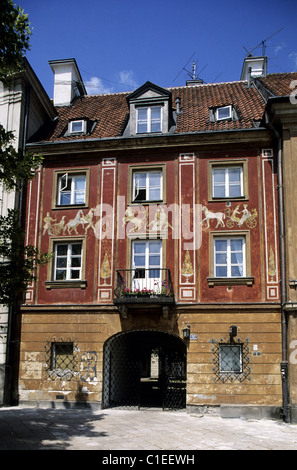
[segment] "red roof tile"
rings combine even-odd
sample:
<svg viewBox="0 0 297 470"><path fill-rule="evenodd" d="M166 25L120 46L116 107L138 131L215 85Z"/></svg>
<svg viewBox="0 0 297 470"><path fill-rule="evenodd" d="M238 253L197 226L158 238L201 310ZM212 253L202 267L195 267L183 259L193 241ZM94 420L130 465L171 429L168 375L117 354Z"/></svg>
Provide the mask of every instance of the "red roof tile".
<svg viewBox="0 0 297 470"><path fill-rule="evenodd" d="M178 96L181 100L181 107L182 113L178 115L175 133L187 133L255 128L255 121L260 121L264 113L265 102L255 87L247 87L247 82L243 81L168 88L172 93L172 104L175 108L175 101ZM39 134L34 136L34 141L63 141L79 139L101 139L121 136L129 113L127 98L129 93L117 93L102 95L90 95L79 98L70 106L57 108L59 118L49 126L43 129ZM297 73L290 74L272 74L260 79L261 83L276 96L287 95L291 94L290 84L293 80L297 80ZM90 135L64 136L69 120L87 118L96 123ZM238 119L213 122L210 119L210 109L230 105L235 108Z"/></svg>

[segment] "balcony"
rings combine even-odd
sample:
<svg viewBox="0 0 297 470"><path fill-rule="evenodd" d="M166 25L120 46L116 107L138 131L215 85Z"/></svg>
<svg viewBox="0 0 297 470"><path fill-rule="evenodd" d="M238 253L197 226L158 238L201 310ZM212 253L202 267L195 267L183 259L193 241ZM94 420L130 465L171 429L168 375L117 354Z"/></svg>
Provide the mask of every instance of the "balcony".
<svg viewBox="0 0 297 470"><path fill-rule="evenodd" d="M116 305L141 304L164 306L169 305L174 303L174 296L170 270L166 268L136 268L132 269L116 270L116 284L114 302Z"/></svg>

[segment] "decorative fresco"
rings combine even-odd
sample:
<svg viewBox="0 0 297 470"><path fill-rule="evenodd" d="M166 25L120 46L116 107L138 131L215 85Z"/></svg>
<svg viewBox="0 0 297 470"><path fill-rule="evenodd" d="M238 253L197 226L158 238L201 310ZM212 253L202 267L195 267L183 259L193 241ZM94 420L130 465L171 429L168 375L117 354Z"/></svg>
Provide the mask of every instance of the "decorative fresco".
<svg viewBox="0 0 297 470"><path fill-rule="evenodd" d="M222 227L234 228L235 227L243 227L244 223L248 228L255 228L257 225L257 221L258 213L256 208L250 209L248 208L248 204L237 204L235 208L231 208L231 204L224 212L211 212L206 206L202 206L202 210L204 217L201 222L203 229L207 229L211 227L211 223L213 226L213 221L216 223L215 228Z"/></svg>

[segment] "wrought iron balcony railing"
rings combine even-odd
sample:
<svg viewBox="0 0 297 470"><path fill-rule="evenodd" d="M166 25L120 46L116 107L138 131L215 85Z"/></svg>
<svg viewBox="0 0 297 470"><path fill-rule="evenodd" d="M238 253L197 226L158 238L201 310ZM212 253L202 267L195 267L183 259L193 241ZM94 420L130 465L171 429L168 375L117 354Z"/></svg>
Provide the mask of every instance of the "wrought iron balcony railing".
<svg viewBox="0 0 297 470"><path fill-rule="evenodd" d="M151 268L147 269L136 267L138 268L118 270L117 269L116 274L115 303L143 302L152 303L174 303L174 297L173 286L171 278L170 270L166 268Z"/></svg>

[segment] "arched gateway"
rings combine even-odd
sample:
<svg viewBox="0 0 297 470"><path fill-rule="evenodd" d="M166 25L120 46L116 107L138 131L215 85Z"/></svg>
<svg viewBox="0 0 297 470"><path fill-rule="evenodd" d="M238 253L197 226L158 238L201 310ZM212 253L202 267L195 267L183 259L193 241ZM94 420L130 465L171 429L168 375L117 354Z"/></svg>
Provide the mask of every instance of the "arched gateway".
<svg viewBox="0 0 297 470"><path fill-rule="evenodd" d="M174 335L158 331L146 330L139 330L117 334L107 340L104 347L103 408L122 406L137 407L161 407L165 409L181 409L186 407L186 346L182 339Z"/></svg>

